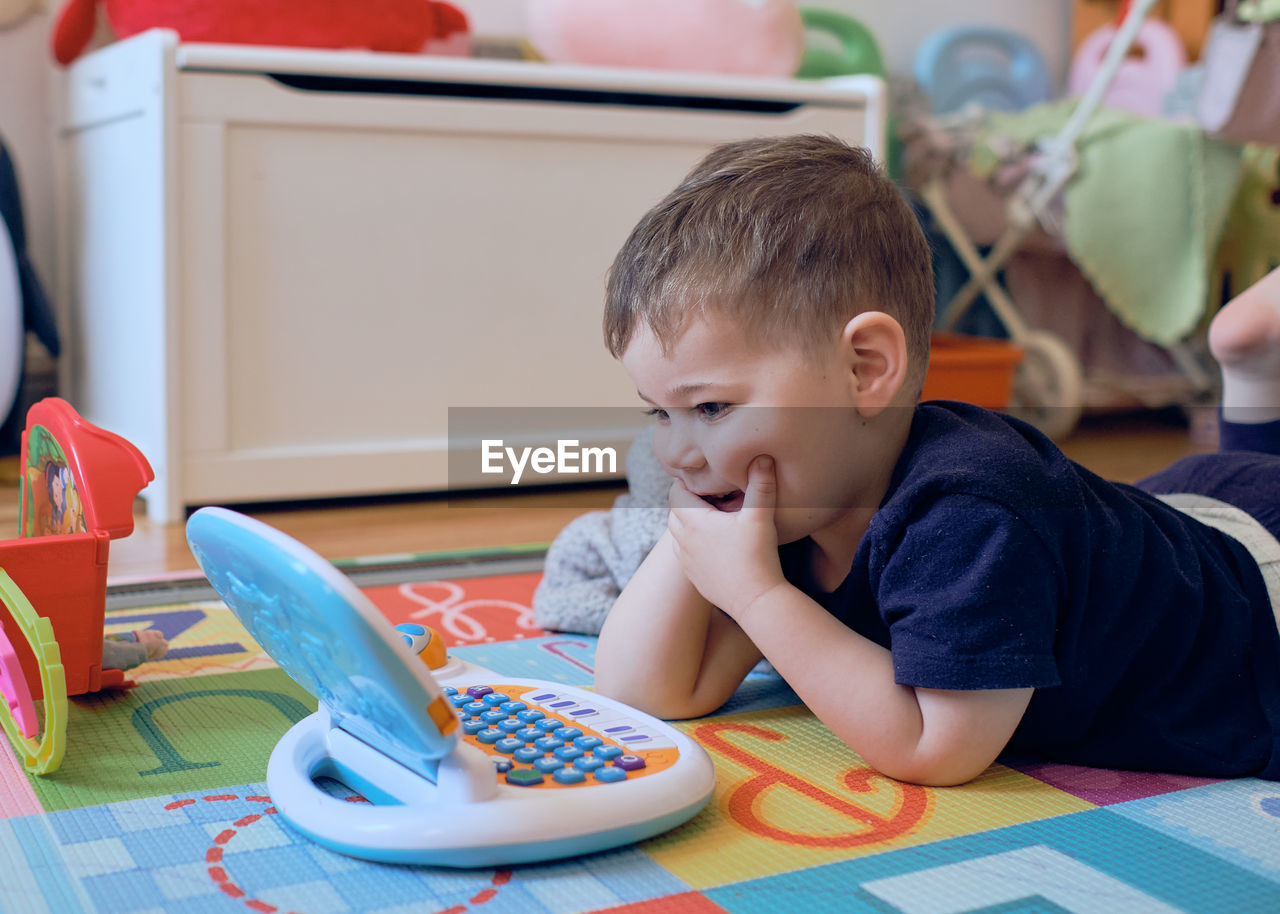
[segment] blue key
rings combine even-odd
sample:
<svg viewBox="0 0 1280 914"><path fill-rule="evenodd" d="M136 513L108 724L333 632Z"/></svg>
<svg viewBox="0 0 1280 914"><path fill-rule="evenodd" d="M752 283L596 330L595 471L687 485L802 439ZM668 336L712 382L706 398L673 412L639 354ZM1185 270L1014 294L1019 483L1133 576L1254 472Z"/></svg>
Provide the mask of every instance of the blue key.
<svg viewBox="0 0 1280 914"><path fill-rule="evenodd" d="M477 716L487 710L487 706L480 701L470 701L462 706L462 710L474 716Z"/></svg>
<svg viewBox="0 0 1280 914"><path fill-rule="evenodd" d="M550 757L544 757L535 760L532 765L535 769L544 773L549 773L564 767L564 761Z"/></svg>
<svg viewBox="0 0 1280 914"><path fill-rule="evenodd" d="M462 709L472 700L468 696L462 695L455 695L449 698L449 700L455 708Z"/></svg>
<svg viewBox="0 0 1280 914"><path fill-rule="evenodd" d="M514 751L513 756L517 761L526 764L530 764L539 759L544 757L544 753L536 748L527 746L524 746Z"/></svg>
<svg viewBox="0 0 1280 914"><path fill-rule="evenodd" d="M553 774L554 780L559 783L568 785L582 783L585 779L585 773L575 768L566 768L556 769Z"/></svg>
<svg viewBox="0 0 1280 914"><path fill-rule="evenodd" d="M508 783L516 786L535 786L542 783L544 779L543 775L537 771L526 768L517 768L506 773L506 778Z"/></svg>
<svg viewBox="0 0 1280 914"><path fill-rule="evenodd" d="M487 729L487 724L479 720L472 719L463 721L462 726L464 733L468 735L474 736L483 730Z"/></svg>
<svg viewBox="0 0 1280 914"><path fill-rule="evenodd" d="M563 725L559 720L552 718L547 718L543 717L532 724L544 733L549 733L562 727Z"/></svg>
<svg viewBox="0 0 1280 914"><path fill-rule="evenodd" d="M556 737L566 742L570 742L583 735L583 730L572 727L562 727L552 732Z"/></svg>
<svg viewBox="0 0 1280 914"><path fill-rule="evenodd" d="M480 719L492 725L496 724L507 719L506 713L497 709L489 709L479 715Z"/></svg>
<svg viewBox="0 0 1280 914"><path fill-rule="evenodd" d="M513 719L504 719L497 724L498 728L509 734L515 734L524 726L520 721Z"/></svg>
<svg viewBox="0 0 1280 914"><path fill-rule="evenodd" d="M480 731L474 735L478 741L484 744L494 744L505 737L501 730L489 727Z"/></svg>
<svg viewBox="0 0 1280 914"><path fill-rule="evenodd" d="M594 772L594 776L596 780L604 783L609 783L622 781L627 778L627 771L613 767L602 767Z"/></svg>
<svg viewBox="0 0 1280 914"><path fill-rule="evenodd" d="M444 694L451 697L458 694L457 688L450 686L444 686L443 689Z"/></svg>
<svg viewBox="0 0 1280 914"><path fill-rule="evenodd" d="M514 765L510 759L504 758L493 758L493 762L496 770L499 774L505 773L513 769Z"/></svg>
<svg viewBox="0 0 1280 914"><path fill-rule="evenodd" d="M573 740L575 746L584 750L589 751L604 744L602 739L592 736L580 736Z"/></svg>
<svg viewBox="0 0 1280 914"><path fill-rule="evenodd" d="M513 753L518 749L526 748L524 742L513 737L505 737L494 743L494 748L498 751L507 754Z"/></svg>
<svg viewBox="0 0 1280 914"><path fill-rule="evenodd" d="M583 756L575 759L572 763L573 767L588 773L592 772L603 767L605 763L599 759L589 756Z"/></svg>
<svg viewBox="0 0 1280 914"><path fill-rule="evenodd" d="M546 716L544 712L538 709L529 708L517 713L517 717L521 720L527 723L533 723L542 719Z"/></svg>
<svg viewBox="0 0 1280 914"><path fill-rule="evenodd" d="M583 750L575 746L566 745L559 748L555 749L553 754L562 761L569 762L581 757L585 754Z"/></svg>
<svg viewBox="0 0 1280 914"><path fill-rule="evenodd" d="M492 692L481 697L481 699L488 707L496 707L510 700L509 696L502 693Z"/></svg>
<svg viewBox="0 0 1280 914"><path fill-rule="evenodd" d="M622 755L623 751L620 747L612 745L603 745L593 749L593 755L598 758L609 761Z"/></svg>
<svg viewBox="0 0 1280 914"><path fill-rule="evenodd" d="M533 745L544 752L550 752L558 749L564 746L564 742L551 736L546 736L534 741Z"/></svg>
<svg viewBox="0 0 1280 914"><path fill-rule="evenodd" d="M510 714L515 714L528 708L526 703L519 701L509 700L499 705L500 709Z"/></svg>
<svg viewBox="0 0 1280 914"><path fill-rule="evenodd" d="M513 734L518 738L520 738L528 742L532 742L537 739L542 737L542 731L532 727L525 727L518 730Z"/></svg>

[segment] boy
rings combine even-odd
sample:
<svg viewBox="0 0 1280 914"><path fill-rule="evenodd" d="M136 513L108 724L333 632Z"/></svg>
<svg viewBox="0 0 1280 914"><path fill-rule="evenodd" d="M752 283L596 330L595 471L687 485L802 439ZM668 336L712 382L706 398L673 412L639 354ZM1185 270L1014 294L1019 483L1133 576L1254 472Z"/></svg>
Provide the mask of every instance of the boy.
<svg viewBox="0 0 1280 914"><path fill-rule="evenodd" d="M721 705L763 655L816 715L869 764L891 777L929 785L956 785L979 775L1006 747L1083 765L1280 778L1280 636L1272 607L1280 598L1280 458L1253 451L1280 453L1280 270L1222 311L1210 339L1224 370L1224 444L1241 443L1250 451L1189 458L1147 483L1151 492L1189 492L1177 510L1147 491L1104 481L1070 461L1035 428L958 402L916 405L926 368L933 303L929 248L911 212L865 153L829 138L804 136L741 142L717 149L639 223L615 260L608 282L604 335L656 417L654 452L673 480L668 528L612 607L599 638L596 682L599 690L667 718L702 716ZM1192 518L1193 509L1233 535Z"/></svg>

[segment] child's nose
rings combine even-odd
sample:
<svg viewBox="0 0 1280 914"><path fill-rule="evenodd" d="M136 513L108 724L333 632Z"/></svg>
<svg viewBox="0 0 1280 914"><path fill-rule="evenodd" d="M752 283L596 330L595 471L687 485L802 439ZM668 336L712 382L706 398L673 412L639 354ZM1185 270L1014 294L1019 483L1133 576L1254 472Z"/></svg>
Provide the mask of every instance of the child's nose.
<svg viewBox="0 0 1280 914"><path fill-rule="evenodd" d="M670 427L655 435L654 443L656 455L661 463L673 470L694 470L705 466L705 458L694 436L675 427Z"/></svg>

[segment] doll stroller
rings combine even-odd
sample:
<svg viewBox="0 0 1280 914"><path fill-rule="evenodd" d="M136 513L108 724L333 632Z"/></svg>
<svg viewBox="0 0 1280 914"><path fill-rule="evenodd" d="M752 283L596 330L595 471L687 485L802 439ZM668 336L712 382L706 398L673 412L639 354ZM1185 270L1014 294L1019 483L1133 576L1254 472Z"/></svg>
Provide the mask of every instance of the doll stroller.
<svg viewBox="0 0 1280 914"><path fill-rule="evenodd" d="M1031 326L1000 282L999 273L1010 258L1043 228L1050 234L1060 234L1052 206L1077 170L1077 141L1113 82L1155 0L1133 0L1097 70L1065 124L1056 134L1039 141L1015 190L1003 202L1003 228L984 257L949 198L946 179L938 169L931 172L917 191L922 201L970 275L940 311L937 330L952 331L979 298L984 296L1001 328L1024 354L1016 375L1010 411L1032 422L1052 437L1064 436L1074 428L1084 407L1084 373L1079 357L1059 335ZM1212 382L1193 357L1174 348L1169 352L1194 387L1207 389Z"/></svg>

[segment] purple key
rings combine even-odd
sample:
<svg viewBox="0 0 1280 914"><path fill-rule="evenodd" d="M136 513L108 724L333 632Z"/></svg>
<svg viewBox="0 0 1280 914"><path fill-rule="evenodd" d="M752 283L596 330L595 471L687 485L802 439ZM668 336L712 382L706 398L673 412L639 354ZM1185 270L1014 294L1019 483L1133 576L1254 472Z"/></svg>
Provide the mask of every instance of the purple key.
<svg viewBox="0 0 1280 914"><path fill-rule="evenodd" d="M479 699L486 695L491 693L494 691L490 686L484 685L475 685L477 686L472 686L467 689L467 694L476 699Z"/></svg>
<svg viewBox="0 0 1280 914"><path fill-rule="evenodd" d="M645 761L636 755L625 754L615 759L613 763L615 767L628 771L633 771L642 769L646 767Z"/></svg>

